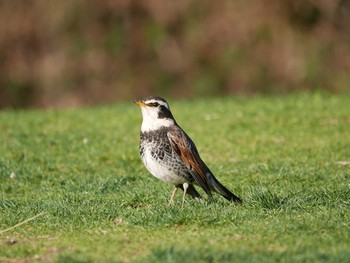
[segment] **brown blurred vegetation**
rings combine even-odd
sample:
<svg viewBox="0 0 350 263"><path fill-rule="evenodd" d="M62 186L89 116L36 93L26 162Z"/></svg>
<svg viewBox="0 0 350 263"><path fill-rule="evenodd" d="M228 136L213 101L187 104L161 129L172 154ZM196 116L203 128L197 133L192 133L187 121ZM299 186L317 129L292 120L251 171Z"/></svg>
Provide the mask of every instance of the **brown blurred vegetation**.
<svg viewBox="0 0 350 263"><path fill-rule="evenodd" d="M263 0L226 0L220 1L198 0L178 0L174 1L154 0L71 0L61 1L31 0L0 0L0 107L66 107L99 103L107 103L122 99L157 94L174 97L190 97L233 94L280 93L303 90L325 90L338 92L350 89L350 4L348 0L297 0L293 1Z"/></svg>

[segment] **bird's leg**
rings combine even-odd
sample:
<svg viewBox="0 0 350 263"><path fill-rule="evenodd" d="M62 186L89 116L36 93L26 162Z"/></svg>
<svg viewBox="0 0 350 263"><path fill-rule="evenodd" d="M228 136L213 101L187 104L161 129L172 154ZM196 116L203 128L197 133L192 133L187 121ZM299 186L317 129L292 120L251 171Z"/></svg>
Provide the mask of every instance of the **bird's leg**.
<svg viewBox="0 0 350 263"><path fill-rule="evenodd" d="M187 190L189 186L189 184L188 183L184 183L183 186L184 193L183 196L182 204L182 208L184 208L184 204Z"/></svg>
<svg viewBox="0 0 350 263"><path fill-rule="evenodd" d="M169 206L174 203L174 200L173 200L177 190L177 187L174 188L176 189L174 189L170 199L169 202L168 206Z"/></svg>

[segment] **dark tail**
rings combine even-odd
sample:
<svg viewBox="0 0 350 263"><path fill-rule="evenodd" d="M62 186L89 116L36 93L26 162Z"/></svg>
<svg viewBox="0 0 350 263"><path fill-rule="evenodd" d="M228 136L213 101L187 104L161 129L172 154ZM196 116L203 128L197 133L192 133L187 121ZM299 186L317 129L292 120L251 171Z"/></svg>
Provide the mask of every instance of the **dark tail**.
<svg viewBox="0 0 350 263"><path fill-rule="evenodd" d="M207 177L210 184L211 189L216 192L223 196L224 198L233 203L237 203L241 204L243 201L239 197L235 195L224 186L215 178L213 174L209 173L207 173Z"/></svg>

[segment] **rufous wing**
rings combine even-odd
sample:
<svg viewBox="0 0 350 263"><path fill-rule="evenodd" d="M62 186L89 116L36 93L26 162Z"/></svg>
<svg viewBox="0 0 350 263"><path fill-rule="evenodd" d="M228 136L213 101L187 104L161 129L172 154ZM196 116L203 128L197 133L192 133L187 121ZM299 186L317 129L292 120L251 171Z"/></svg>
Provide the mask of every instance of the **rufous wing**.
<svg viewBox="0 0 350 263"><path fill-rule="evenodd" d="M204 190L211 197L211 191L206 174L206 169L203 162L200 158L197 150L194 144L186 134L180 129L172 129L168 131L167 135L172 147L176 153L180 156L188 170L195 180Z"/></svg>

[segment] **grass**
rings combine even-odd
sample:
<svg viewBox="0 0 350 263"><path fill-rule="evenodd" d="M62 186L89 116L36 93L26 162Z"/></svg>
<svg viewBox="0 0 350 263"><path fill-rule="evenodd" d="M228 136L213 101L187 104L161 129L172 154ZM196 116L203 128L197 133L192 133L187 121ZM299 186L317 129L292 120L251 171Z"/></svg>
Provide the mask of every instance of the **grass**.
<svg viewBox="0 0 350 263"><path fill-rule="evenodd" d="M203 158L219 180L245 201L242 206L234 206L216 194L215 201L200 203L189 199L181 210L181 194L177 195L175 204L170 207L165 206L173 188L153 178L142 165L138 155L138 139L141 120L140 110L131 103L83 109L39 111L0 111L0 262L218 262L348 262L350 258L350 131L350 95L302 94L283 97L229 98L202 99L191 101L169 101L178 122L195 141ZM22 222L23 224L5 232L1 232Z"/></svg>

